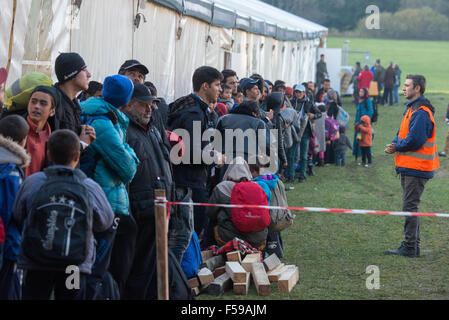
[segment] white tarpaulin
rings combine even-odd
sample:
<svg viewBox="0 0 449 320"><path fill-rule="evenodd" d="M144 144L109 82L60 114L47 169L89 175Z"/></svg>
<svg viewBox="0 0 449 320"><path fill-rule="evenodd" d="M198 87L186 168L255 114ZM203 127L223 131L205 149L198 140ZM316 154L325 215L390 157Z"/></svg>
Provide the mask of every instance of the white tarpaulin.
<svg viewBox="0 0 449 320"><path fill-rule="evenodd" d="M317 51L321 37L326 28L254 0L250 4L242 1L196 0L157 0L157 4L143 0L16 0L17 9L14 27L14 38L10 74L7 85L27 72L34 71L45 72L55 80L54 61L60 52L78 52L85 60L93 80L103 81L106 76L117 73L120 66L125 60L136 59L145 64L150 71L147 80L152 81L158 89L158 95L166 98L169 102L178 97L189 93L192 89L191 79L195 69L203 65L209 65L221 70L227 67L236 70L241 79L257 72L271 81L282 79L291 86L302 81L314 80L315 75ZM6 66L9 54L8 48L14 0L0 0L2 4L0 15L0 39L3 44L0 48L0 66ZM258 5L257 10L250 12L251 5ZM276 15L271 14L263 8L270 8ZM136 17L140 19L139 26L135 26Z"/></svg>

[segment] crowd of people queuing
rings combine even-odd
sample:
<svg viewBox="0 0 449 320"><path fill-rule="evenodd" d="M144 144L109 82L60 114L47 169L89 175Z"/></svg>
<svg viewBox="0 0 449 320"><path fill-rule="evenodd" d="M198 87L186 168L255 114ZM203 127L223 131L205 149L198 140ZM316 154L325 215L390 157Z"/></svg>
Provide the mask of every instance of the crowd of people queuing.
<svg viewBox="0 0 449 320"><path fill-rule="evenodd" d="M343 108L339 94L331 86L323 56L317 66L317 80L288 85L282 80L271 81L258 74L240 79L234 70L221 71L207 66L199 67L192 76L193 93L169 103L159 96L156 86L147 79L148 68L136 60L124 61L116 75L109 76L101 83L94 81L82 57L76 53L61 53L55 61L56 85L44 73L32 72L15 81L9 88L0 87L0 190L1 194L0 237L1 244L0 299L49 299L53 291L54 299L156 299L154 194L157 189L165 190L168 201L225 204L252 204L287 206L284 183L306 183L308 178L318 175L314 168L327 165L345 166L347 148L366 168L372 164L371 154L374 108L368 91L371 80L380 81L365 67L357 77L357 110L353 144L345 134L350 122L349 114ZM245 211L219 207L172 206L169 229L169 250L174 256L172 263L185 266L192 250L225 245L236 239L266 255L273 253L283 257L282 231L291 225L293 217L288 210L253 211L261 220L258 224L237 218ZM202 134L212 128L226 138L228 130L267 131L264 138L256 138L255 144L270 150L273 129L276 134L276 170L267 170L273 154L254 153L248 140L240 151L233 140L231 152L224 138L220 151L207 149L208 141L194 141L197 122ZM67 265L76 265L80 272L78 288L67 288ZM174 149L181 158L212 157L213 163L173 163L171 156ZM391 96L396 85L385 77L385 97ZM188 133L189 141L175 132L181 129ZM381 72L380 61L375 67L375 75Z"/></svg>

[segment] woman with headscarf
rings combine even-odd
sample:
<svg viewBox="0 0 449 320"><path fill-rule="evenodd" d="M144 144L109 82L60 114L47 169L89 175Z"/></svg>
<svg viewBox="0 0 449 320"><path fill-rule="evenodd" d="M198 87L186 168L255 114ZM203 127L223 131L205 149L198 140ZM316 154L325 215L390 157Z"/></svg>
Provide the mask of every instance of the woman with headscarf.
<svg viewBox="0 0 449 320"><path fill-rule="evenodd" d="M354 126L361 123L361 118L366 115L372 118L374 112L373 103L369 97L368 88L362 87L359 91L359 100L356 109L356 114ZM359 146L359 139L357 139L357 131L354 132L353 154L356 160L362 156L361 150Z"/></svg>

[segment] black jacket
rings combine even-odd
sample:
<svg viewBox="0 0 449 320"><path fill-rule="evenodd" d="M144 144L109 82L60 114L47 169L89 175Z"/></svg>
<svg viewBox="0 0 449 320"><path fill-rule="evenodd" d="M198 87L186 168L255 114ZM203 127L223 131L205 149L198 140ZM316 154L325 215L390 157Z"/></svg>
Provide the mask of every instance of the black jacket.
<svg viewBox="0 0 449 320"><path fill-rule="evenodd" d="M208 122L208 105L195 94L191 94L177 100L169 105L168 128L171 132L177 129L184 129L190 134L190 149L185 151L191 151L186 155L189 159L189 164L182 163L178 165L173 165L174 177L177 186L184 187L189 187L194 189L199 188L206 188L208 176L207 170L208 165L202 162L202 152L209 142L202 141L201 136L207 128ZM194 122L198 122L200 126L200 136L195 138L200 140L194 142L194 136L193 132L194 126ZM201 159L200 163L194 165L194 156ZM184 140L186 138L180 137Z"/></svg>
<svg viewBox="0 0 449 320"><path fill-rule="evenodd" d="M322 114L310 100L307 95L301 100L300 100L295 97L291 100L292 106L300 115L301 113L302 108L304 108L304 116L305 116L309 113L311 113L315 115L314 119L318 119L322 117ZM310 120L308 121L307 122L307 126L304 132L305 133L307 133L309 137L312 137L312 128Z"/></svg>
<svg viewBox="0 0 449 320"><path fill-rule="evenodd" d="M71 100L60 88L58 83L53 86L58 89L58 93L60 94L60 102L56 109L55 119L58 124L58 129L66 129L70 130L74 132L79 136L81 133L81 108L79 104L77 99Z"/></svg>
<svg viewBox="0 0 449 320"><path fill-rule="evenodd" d="M174 186L168 148L156 127L150 122L148 130L147 130L134 120L133 116L125 111L130 121L127 133L128 144L133 148L140 161L137 171L129 187L129 192L131 212L133 216L136 220L140 220L154 219L154 189L166 189L167 200L171 200L172 190Z"/></svg>

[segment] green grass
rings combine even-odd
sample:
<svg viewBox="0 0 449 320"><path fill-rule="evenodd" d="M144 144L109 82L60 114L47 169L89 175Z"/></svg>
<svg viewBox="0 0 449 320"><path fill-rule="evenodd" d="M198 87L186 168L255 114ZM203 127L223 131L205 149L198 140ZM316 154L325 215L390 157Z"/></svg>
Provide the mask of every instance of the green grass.
<svg viewBox="0 0 449 320"><path fill-rule="evenodd" d="M371 63L374 64L375 59L380 58L383 66L386 68L389 62L397 63L403 72L402 81L404 81L406 73L417 73L426 76L428 83L428 92L439 93L449 93L449 66L445 58L449 51L449 41L418 41L396 40L364 39L356 38L327 38L327 48L342 48L345 40L349 40L349 50L371 51L372 55ZM354 66L356 61L360 61L363 65L363 57L359 55L349 55L348 64Z"/></svg>
<svg viewBox="0 0 449 320"><path fill-rule="evenodd" d="M293 226L282 233L285 247L285 256L281 261L286 264L293 264L299 266L300 280L290 294L278 294L276 284L272 284L272 294L268 297L258 297L253 283L249 295L245 297L234 296L231 291L219 299L233 300L260 299L291 299L295 300L310 299L449 299L449 293L449 219L439 218L421 218L421 257L416 259L383 255L384 250L398 248L403 237L404 217L354 215L333 213L312 213L296 212L296 218ZM327 207L332 208L390 210L401 211L401 191L400 182L395 173L393 156L384 154L384 146L392 140L400 124L404 108L400 106L391 107L381 106L379 120L374 126L376 134L373 144L373 167L367 168L357 166L350 152L347 153L347 168L337 168L331 165L316 169L318 176L309 178L305 184L290 184L296 189L287 193L289 206ZM449 172L449 160L443 158L435 178L427 184L419 207L421 212L449 212L448 198ZM436 108L437 142L441 151L448 129L444 123L445 112L449 96L440 94L427 95ZM366 267L374 264L380 268L380 290L370 290L366 289ZM354 120L355 108L349 98L344 98L343 105ZM347 133L352 142L354 128L350 127ZM204 293L199 299L217 299Z"/></svg>

